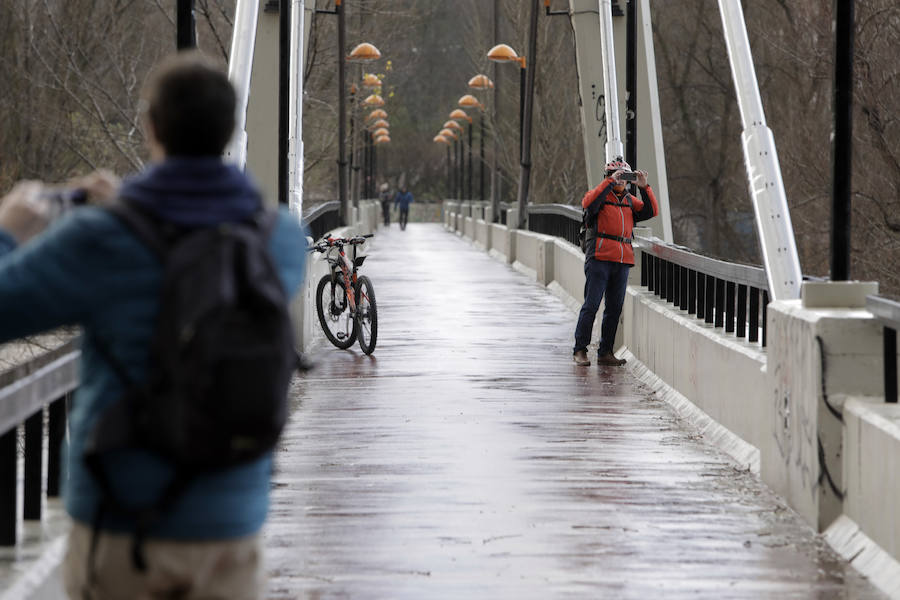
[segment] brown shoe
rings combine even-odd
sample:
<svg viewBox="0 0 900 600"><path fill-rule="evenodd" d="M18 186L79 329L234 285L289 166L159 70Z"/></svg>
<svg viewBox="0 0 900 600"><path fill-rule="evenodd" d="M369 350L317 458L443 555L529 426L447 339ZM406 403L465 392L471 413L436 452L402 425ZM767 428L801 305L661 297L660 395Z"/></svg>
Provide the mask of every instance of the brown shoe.
<svg viewBox="0 0 900 600"><path fill-rule="evenodd" d="M587 357L586 351L582 350L583 351L578 351L573 354L573 359L577 366L590 366L590 361Z"/></svg>
<svg viewBox="0 0 900 600"><path fill-rule="evenodd" d="M611 351L606 353L598 356L597 363L598 365L609 366L622 366L627 362L626 359L620 359L615 356Z"/></svg>

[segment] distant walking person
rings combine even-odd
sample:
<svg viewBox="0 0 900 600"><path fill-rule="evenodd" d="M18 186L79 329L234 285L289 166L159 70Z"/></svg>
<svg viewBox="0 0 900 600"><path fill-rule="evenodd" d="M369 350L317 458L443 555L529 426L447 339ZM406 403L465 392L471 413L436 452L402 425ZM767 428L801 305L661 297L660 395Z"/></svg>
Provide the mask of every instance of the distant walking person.
<svg viewBox="0 0 900 600"><path fill-rule="evenodd" d="M384 226L389 228L390 224L390 213L392 196L389 190L389 184L385 181L380 188L379 198L380 200L382 209Z"/></svg>
<svg viewBox="0 0 900 600"><path fill-rule="evenodd" d="M407 186L403 185L400 192L396 195L394 203L399 209L399 216L398 218L401 230L405 230L408 220L409 210L409 206L414 200L412 193L408 191Z"/></svg>
<svg viewBox="0 0 900 600"><path fill-rule="evenodd" d="M573 358L578 366L588 366L587 347L591 340L594 322L601 300L605 297L605 306L602 322L597 361L599 365L620 366L627 362L613 355L613 346L626 290L629 271L634 262L632 243L632 228L634 223L654 217L659 213L657 201L647 181L647 172L638 170L633 175L629 165L620 156L606 165L606 178L583 197L584 220L587 229L584 242L585 257L585 275L584 302L576 325ZM635 182L639 190L639 198L626 192L626 180Z"/></svg>

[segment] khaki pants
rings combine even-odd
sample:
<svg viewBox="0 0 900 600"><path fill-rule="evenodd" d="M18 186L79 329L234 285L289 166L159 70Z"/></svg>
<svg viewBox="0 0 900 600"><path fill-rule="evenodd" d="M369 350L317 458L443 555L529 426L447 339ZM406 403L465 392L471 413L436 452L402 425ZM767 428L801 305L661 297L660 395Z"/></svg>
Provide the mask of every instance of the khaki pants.
<svg viewBox="0 0 900 600"><path fill-rule="evenodd" d="M88 563L92 533L92 529L76 522L71 530L64 566L64 580L67 593L72 600L154 600L158 599L211 600L258 600L262 598L265 582L260 534L238 539L201 542L189 542L151 539L144 542L144 554L147 565L146 573L137 571L131 561L132 535L100 532L93 562L94 581L88 586Z"/></svg>

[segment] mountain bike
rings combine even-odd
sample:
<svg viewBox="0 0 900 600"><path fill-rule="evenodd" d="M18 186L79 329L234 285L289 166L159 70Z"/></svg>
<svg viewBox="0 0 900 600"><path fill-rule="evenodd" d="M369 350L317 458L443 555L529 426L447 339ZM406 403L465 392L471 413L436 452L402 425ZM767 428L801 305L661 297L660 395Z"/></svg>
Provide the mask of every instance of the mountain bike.
<svg viewBox="0 0 900 600"><path fill-rule="evenodd" d="M373 286L369 278L357 273L367 256L357 256L357 247L375 234L347 238L335 238L328 236L307 250L324 253L331 271L321 278L316 289L316 307L319 320L326 337L335 346L341 349L348 349L356 340L365 354L369 355L374 351L377 338L377 310ZM346 246L353 247L352 259L348 258L345 251Z"/></svg>

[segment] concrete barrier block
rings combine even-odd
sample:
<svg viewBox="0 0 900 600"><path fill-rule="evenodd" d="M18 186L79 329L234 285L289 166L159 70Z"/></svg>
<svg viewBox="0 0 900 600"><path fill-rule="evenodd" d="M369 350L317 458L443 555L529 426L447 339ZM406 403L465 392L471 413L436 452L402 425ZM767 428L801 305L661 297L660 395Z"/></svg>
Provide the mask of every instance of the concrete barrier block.
<svg viewBox="0 0 900 600"><path fill-rule="evenodd" d="M900 497L900 479L896 475L900 469L900 405L883 403L883 398L854 397L846 400L843 407L844 423L843 463L845 498L843 508L845 514L855 522L863 532L896 560L900 560L900 514L897 509L897 502Z"/></svg>

